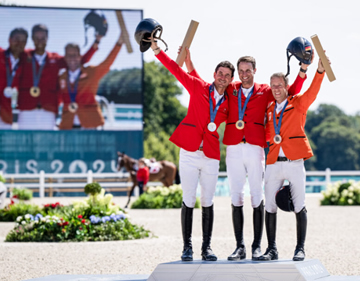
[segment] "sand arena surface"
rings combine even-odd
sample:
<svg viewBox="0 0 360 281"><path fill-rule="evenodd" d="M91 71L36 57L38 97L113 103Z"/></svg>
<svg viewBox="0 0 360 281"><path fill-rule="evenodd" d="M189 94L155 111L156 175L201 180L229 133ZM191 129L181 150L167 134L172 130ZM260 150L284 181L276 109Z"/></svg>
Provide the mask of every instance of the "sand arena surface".
<svg viewBox="0 0 360 281"><path fill-rule="evenodd" d="M131 222L141 225L152 231L156 238L137 240L108 242L30 243L10 243L4 242L7 233L14 227L14 223L0 223L0 280L4 281L21 280L58 274L150 274L159 263L179 260L182 249L182 241L179 209L157 210L129 210ZM306 244L306 259L319 259L331 275L360 275L360 207L320 206L319 202L322 195L316 194L307 194L306 200L308 212L308 228ZM219 259L226 259L236 247L232 224L230 197L216 197L214 202L215 216L212 244L212 248ZM277 240L279 259L292 259L296 241L296 222L294 214L278 211ZM249 196L245 200L244 215L245 219L244 236L247 252L247 258L251 258L252 228L252 210ZM193 237L194 259L200 259L201 237L201 209L194 209ZM58 202L66 205L79 198L69 197L57 198L34 198L32 202L39 205ZM115 197L114 201L123 207L126 201L126 197ZM265 251L267 243L265 230L264 229L261 251Z"/></svg>

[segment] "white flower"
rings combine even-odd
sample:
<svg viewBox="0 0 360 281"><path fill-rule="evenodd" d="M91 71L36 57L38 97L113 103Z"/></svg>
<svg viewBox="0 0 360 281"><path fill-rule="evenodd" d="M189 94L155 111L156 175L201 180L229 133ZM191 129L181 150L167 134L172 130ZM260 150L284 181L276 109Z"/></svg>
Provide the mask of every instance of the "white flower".
<svg viewBox="0 0 360 281"><path fill-rule="evenodd" d="M352 199L348 199L348 204L351 205L353 204L353 200Z"/></svg>
<svg viewBox="0 0 360 281"><path fill-rule="evenodd" d="M348 197L353 197L354 195L354 193L353 192L349 192L348 195Z"/></svg>
<svg viewBox="0 0 360 281"><path fill-rule="evenodd" d="M22 221L21 224L24 225L26 224L26 221Z"/></svg>
<svg viewBox="0 0 360 281"><path fill-rule="evenodd" d="M42 222L46 222L46 218L44 217L42 217L41 220Z"/></svg>
<svg viewBox="0 0 360 281"><path fill-rule="evenodd" d="M348 187L349 192L353 192L354 191L354 187L352 185Z"/></svg>
<svg viewBox="0 0 360 281"><path fill-rule="evenodd" d="M25 219L30 219L30 214L27 214L23 217L25 217Z"/></svg>
<svg viewBox="0 0 360 281"><path fill-rule="evenodd" d="M18 222L20 222L22 220L22 216L18 216L16 220Z"/></svg>

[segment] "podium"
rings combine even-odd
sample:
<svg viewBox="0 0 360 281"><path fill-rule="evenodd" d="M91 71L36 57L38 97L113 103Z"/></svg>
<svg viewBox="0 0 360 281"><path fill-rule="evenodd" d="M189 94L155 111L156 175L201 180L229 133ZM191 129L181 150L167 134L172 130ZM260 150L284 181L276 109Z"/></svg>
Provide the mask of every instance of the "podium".
<svg viewBox="0 0 360 281"><path fill-rule="evenodd" d="M289 260L267 261L269 262L247 260L235 261L219 260L215 262L208 262L200 260L196 260L192 262L185 262L179 261L167 263L159 264L150 276L147 281L238 281L341 281L345 280L360 281L360 276L331 276L318 259L310 259L300 262L296 262Z"/></svg>

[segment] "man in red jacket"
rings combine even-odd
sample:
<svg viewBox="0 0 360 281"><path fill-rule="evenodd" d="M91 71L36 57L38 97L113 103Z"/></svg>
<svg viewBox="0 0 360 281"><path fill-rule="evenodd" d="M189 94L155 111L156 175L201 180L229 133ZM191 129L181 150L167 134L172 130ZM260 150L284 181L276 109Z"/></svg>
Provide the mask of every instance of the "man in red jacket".
<svg viewBox="0 0 360 281"><path fill-rule="evenodd" d="M35 46L35 50L26 50L23 55L21 62L22 71L20 76L18 105L19 111L18 123L19 129L25 130L29 129L48 130L53 130L55 126L55 119L58 111L59 99L58 92L59 88L58 81L58 76L60 68L66 68L66 63L63 57L56 53L47 52L46 48L48 37L48 28L42 24L37 24L32 29L32 39ZM100 37L97 37L97 39L90 49L82 58L83 63L88 62L97 49Z"/></svg>
<svg viewBox="0 0 360 281"><path fill-rule="evenodd" d="M9 38L9 47L6 51L0 48L0 118L0 129L12 129L12 123L13 119L12 110L12 99L16 100L18 92L18 82L19 74L21 71L19 67L20 63L20 57L24 50L28 37L28 33L25 29L21 28L16 28L11 31Z"/></svg>
<svg viewBox="0 0 360 281"><path fill-rule="evenodd" d="M233 79L234 67L230 62L224 61L218 64L214 73L214 82L211 84L192 76L184 71L159 48L154 41L151 46L156 56L160 61L177 79L187 90L190 95L190 101L187 114L171 136L170 140L181 148L179 164L181 183L183 191L183 203L181 215L184 249L181 257L183 261L189 261L193 260L192 242L191 241L193 210L196 200L196 191L199 180L201 188L202 221L203 239L201 253L203 260L212 261L216 261L217 259L210 246L214 218L213 201L219 170L220 151L219 144L219 137L217 130L220 124L226 120L228 113L228 98L225 92L226 88Z"/></svg>
<svg viewBox="0 0 360 281"><path fill-rule="evenodd" d="M254 82L254 76L256 72L256 63L255 58L248 56L244 56L239 59L237 63L238 74L241 82L232 82L226 90L229 97L229 114L227 119L223 143L227 145L226 162L231 195L232 207L232 216L234 232L236 240L236 249L227 259L235 261L247 258L243 235L244 215L243 217L244 191L247 177L249 182L253 214L253 223L254 237L252 245L252 259L257 260L261 255L261 242L264 220L263 189L263 183L265 168L265 157L264 148L267 147L265 133L264 121L267 106L273 99L270 87L265 84L259 84ZM302 64L299 74L293 85L289 89L289 93L292 95L299 93L306 76L307 65ZM195 70L191 60L186 61L186 65L189 72L196 77L201 78Z"/></svg>

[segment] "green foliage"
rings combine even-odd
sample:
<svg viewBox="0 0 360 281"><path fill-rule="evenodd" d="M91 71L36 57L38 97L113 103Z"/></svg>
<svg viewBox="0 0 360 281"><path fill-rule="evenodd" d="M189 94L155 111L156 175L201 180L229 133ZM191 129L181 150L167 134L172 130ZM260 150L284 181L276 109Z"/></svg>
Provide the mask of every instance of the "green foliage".
<svg viewBox="0 0 360 281"><path fill-rule="evenodd" d="M324 197L321 201L321 205L360 205L360 182L356 182L352 180L348 182L343 183L341 182L337 182L328 186L326 190L321 192Z"/></svg>
<svg viewBox="0 0 360 281"><path fill-rule="evenodd" d="M15 221L17 217L26 215L27 214L36 215L36 214L41 212L41 208L36 205L30 204L26 204L22 202L19 202L19 203L6 206L4 209L0 209L0 221Z"/></svg>
<svg viewBox="0 0 360 281"><path fill-rule="evenodd" d="M171 135L183 118L185 117L187 110L179 101L176 97L182 94L182 89L178 86L176 78L160 63L151 62L149 63L145 63L144 68L144 139L147 140L150 133L153 133L157 138L161 132L165 132L167 135Z"/></svg>
<svg viewBox="0 0 360 281"><path fill-rule="evenodd" d="M108 100L125 101L130 104L137 104L142 102L142 98L141 94L142 86L141 82L142 72L141 68L131 68L133 69L116 70L112 70L107 73L100 82L97 94L106 97Z"/></svg>
<svg viewBox="0 0 360 281"><path fill-rule="evenodd" d="M112 200L114 195L110 194L105 194L105 190L101 189L100 193L94 194L96 195L91 195L87 198L83 200L73 202L73 209L76 214L82 214L85 218L89 218L91 215L104 216L124 211L119 206L114 204Z"/></svg>
<svg viewBox="0 0 360 281"><path fill-rule="evenodd" d="M359 115L353 116L348 116L340 109L333 105L321 104L316 111L309 111L307 115L307 119L305 127L314 152L315 157L310 162L306 160L305 164L307 169L318 170L323 170L327 168L334 170L358 170L360 167L360 157L359 153L360 149L360 120Z"/></svg>
<svg viewBox="0 0 360 281"><path fill-rule="evenodd" d="M87 195L95 195L101 192L101 188L102 189L99 183L95 182L91 183L90 183L85 186L84 191Z"/></svg>
<svg viewBox="0 0 360 281"><path fill-rule="evenodd" d="M170 161L174 163L178 163L179 153L180 148L176 146L176 145L169 141L169 136L164 132L160 132L159 134L149 133L147 138L144 142L144 157L149 158L153 157L159 160L166 160Z"/></svg>
<svg viewBox="0 0 360 281"><path fill-rule="evenodd" d="M5 177L0 173L0 182L1 182L5 183L6 181Z"/></svg>
<svg viewBox="0 0 360 281"><path fill-rule="evenodd" d="M117 219L110 219L104 222L98 223L92 223L89 219L85 219L80 215L67 218L60 218L56 216L49 216L43 217L40 215L34 216L26 215L18 218L15 228L9 232L6 238L6 242L46 242L83 241L103 241L120 240L139 239L149 237L150 232L139 226L131 224L127 218Z"/></svg>
<svg viewBox="0 0 360 281"><path fill-rule="evenodd" d="M19 199L20 200L29 200L33 197L33 193L32 190L24 188L14 188L12 192L13 196Z"/></svg>
<svg viewBox="0 0 360 281"><path fill-rule="evenodd" d="M181 208L182 204L182 190L180 185L173 185L168 188L166 187L151 187L138 198L131 206L132 209L160 209L177 208ZM196 200L195 208L200 208L200 202L198 198Z"/></svg>

